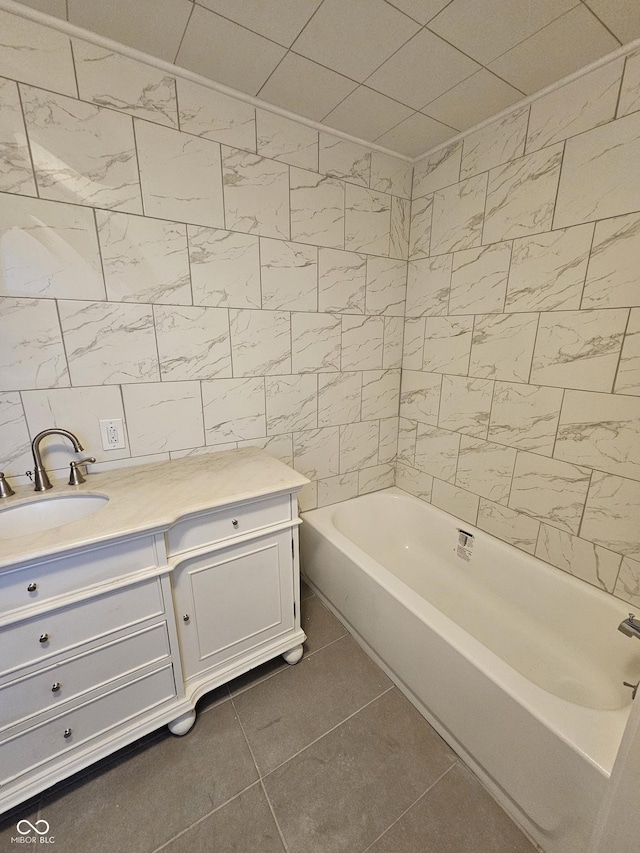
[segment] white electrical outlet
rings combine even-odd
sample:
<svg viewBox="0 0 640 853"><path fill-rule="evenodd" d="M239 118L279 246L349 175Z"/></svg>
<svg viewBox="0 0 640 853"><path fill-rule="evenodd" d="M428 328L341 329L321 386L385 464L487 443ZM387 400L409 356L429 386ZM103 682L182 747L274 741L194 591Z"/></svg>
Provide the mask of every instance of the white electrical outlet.
<svg viewBox="0 0 640 853"><path fill-rule="evenodd" d="M102 442L102 449L106 451L125 448L126 446L123 423L122 419L99 420L100 431Z"/></svg>

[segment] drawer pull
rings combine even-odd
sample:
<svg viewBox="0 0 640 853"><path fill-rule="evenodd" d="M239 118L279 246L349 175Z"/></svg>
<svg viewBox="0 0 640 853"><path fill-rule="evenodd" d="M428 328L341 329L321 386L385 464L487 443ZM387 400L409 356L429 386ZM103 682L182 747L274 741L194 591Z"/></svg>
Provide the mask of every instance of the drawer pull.
<svg viewBox="0 0 640 853"><path fill-rule="evenodd" d="M237 519L232 519L232 526L235 528L237 528L239 523Z"/></svg>
<svg viewBox="0 0 640 853"><path fill-rule="evenodd" d="M49 639L49 634L45 633L39 637L39 642L42 644L48 643L50 638Z"/></svg>
<svg viewBox="0 0 640 853"><path fill-rule="evenodd" d="M32 582L30 583L29 583L27 588L28 592L34 592L36 591L38 587L37 583L33 582Z"/></svg>
<svg viewBox="0 0 640 853"><path fill-rule="evenodd" d="M56 693L60 691L61 687L61 683L59 682L54 682L51 688L51 692Z"/></svg>
<svg viewBox="0 0 640 853"><path fill-rule="evenodd" d="M190 614L184 614L182 618L183 618L183 622L188 623L189 623L190 619Z"/></svg>
<svg viewBox="0 0 640 853"><path fill-rule="evenodd" d="M63 735L65 739L68 739L72 734L72 729L70 728L66 728L64 731Z"/></svg>

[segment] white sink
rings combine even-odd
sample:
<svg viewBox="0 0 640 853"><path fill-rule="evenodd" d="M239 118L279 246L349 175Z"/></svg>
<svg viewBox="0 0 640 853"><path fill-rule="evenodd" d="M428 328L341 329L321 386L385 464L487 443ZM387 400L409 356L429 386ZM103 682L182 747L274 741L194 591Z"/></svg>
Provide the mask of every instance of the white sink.
<svg viewBox="0 0 640 853"><path fill-rule="evenodd" d="M23 535L36 534L42 531L65 525L93 514L105 506L109 500L107 496L91 494L81 494L77 495L57 495L44 497L20 504L0 509L0 540Z"/></svg>

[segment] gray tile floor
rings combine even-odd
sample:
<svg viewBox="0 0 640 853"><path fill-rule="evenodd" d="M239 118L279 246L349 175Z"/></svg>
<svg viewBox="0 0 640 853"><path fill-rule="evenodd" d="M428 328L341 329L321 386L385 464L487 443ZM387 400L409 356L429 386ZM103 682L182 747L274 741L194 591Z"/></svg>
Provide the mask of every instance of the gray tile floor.
<svg viewBox="0 0 640 853"><path fill-rule="evenodd" d="M339 853L533 853L533 847L461 762L315 596L303 586L303 624L308 637L304 659L292 668L278 658L203 698L195 727L185 738L174 738L164 728L61 784L0 819L0 851L15 850L16 822L22 817L48 820L58 853L154 853Z"/></svg>

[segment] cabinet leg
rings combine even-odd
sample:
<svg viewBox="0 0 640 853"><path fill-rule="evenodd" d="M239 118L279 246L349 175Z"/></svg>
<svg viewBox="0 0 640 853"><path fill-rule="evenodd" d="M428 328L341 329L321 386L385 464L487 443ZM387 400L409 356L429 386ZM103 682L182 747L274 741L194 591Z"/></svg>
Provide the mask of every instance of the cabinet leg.
<svg viewBox="0 0 640 853"><path fill-rule="evenodd" d="M182 736L188 733L194 724L196 719L196 710L191 710L172 721L167 725L171 733L177 736Z"/></svg>
<svg viewBox="0 0 640 853"><path fill-rule="evenodd" d="M303 645L301 644L282 654L282 656L287 664L293 665L299 662L303 655Z"/></svg>

